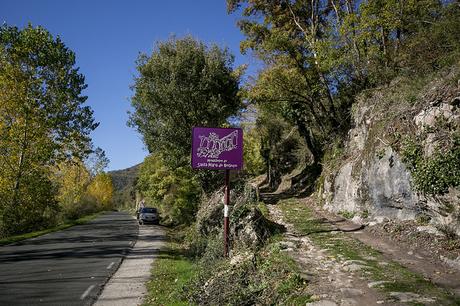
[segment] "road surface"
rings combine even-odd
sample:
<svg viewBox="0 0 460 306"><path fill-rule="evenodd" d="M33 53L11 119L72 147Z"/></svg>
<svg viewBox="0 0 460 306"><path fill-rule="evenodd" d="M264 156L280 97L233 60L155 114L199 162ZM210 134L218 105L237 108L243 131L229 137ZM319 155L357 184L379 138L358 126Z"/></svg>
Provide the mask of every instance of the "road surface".
<svg viewBox="0 0 460 306"><path fill-rule="evenodd" d="M62 231L23 241L14 245L0 246L0 305L91 305L96 299L107 280L117 269L122 259L128 252L134 244L138 235L138 227L135 219L126 213L116 212L109 212L84 225L75 226Z"/></svg>

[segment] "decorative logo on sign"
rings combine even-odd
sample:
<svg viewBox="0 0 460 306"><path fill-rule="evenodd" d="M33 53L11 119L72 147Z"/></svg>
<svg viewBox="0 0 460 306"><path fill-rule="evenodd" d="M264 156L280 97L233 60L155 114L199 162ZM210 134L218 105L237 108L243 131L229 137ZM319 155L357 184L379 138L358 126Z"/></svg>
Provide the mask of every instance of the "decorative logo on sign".
<svg viewBox="0 0 460 306"><path fill-rule="evenodd" d="M199 135L200 141L200 145L197 151L197 156L199 157L214 158L218 158L221 153L231 151L237 148L238 131L233 131L233 132L219 139L218 134L211 132L207 137L203 135Z"/></svg>

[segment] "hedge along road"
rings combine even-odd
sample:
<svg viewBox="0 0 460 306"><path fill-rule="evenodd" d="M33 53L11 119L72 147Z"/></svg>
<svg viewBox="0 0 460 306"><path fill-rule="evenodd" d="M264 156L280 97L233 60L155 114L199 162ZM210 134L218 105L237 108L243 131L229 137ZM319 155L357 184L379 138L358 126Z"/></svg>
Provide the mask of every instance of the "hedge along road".
<svg viewBox="0 0 460 306"><path fill-rule="evenodd" d="M138 236L138 227L136 221L129 214L118 212L111 212L100 216L87 224L75 226L59 232L50 233L40 237L5 246L0 247L0 305L91 305L96 299L105 283L118 267L122 259L134 244Z"/></svg>

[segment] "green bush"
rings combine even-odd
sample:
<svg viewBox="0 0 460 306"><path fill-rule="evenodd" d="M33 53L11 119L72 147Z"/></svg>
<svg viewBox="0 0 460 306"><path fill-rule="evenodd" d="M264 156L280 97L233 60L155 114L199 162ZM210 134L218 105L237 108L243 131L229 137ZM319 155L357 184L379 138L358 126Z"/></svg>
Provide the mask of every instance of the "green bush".
<svg viewBox="0 0 460 306"><path fill-rule="evenodd" d="M446 148L437 150L430 156L424 156L422 147L420 143L410 139L405 141L402 148L403 161L407 164L411 172L415 188L425 194L432 195L441 195L447 193L450 187L455 187L460 186L460 137L454 135L452 145Z"/></svg>
<svg viewBox="0 0 460 306"><path fill-rule="evenodd" d="M189 167L180 167L172 169L165 165L161 156L157 155L150 155L145 160L140 169L139 180L137 185L143 195L146 197L148 206L154 206L158 207L164 223L173 225L182 224L191 224L194 220L198 206L201 189L199 181L194 175Z"/></svg>

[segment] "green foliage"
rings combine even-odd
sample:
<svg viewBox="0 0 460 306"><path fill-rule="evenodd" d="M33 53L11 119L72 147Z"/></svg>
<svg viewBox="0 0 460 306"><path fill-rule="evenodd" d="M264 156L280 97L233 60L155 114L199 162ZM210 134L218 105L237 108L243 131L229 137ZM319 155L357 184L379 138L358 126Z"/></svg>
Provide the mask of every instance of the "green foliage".
<svg viewBox="0 0 460 306"><path fill-rule="evenodd" d="M244 169L248 174L252 176L256 176L262 174L266 169L266 163L262 157L261 152L262 147L260 135L256 129L252 129L244 134L244 144L243 146L244 150L243 155L244 165Z"/></svg>
<svg viewBox="0 0 460 306"><path fill-rule="evenodd" d="M433 195L442 194L448 192L449 187L455 187L460 186L460 146L454 150L450 150L447 152L437 152L430 157L422 159L416 166L413 172L412 171L414 183L416 185L417 189L425 193Z"/></svg>
<svg viewBox="0 0 460 306"><path fill-rule="evenodd" d="M402 148L402 154L403 160L408 166L411 172L414 184L416 189L426 194L435 196L447 193L450 187L455 187L460 186L460 137L454 134L451 145L437 150L429 156L424 155L421 143L410 139L406 140Z"/></svg>
<svg viewBox="0 0 460 306"><path fill-rule="evenodd" d="M134 95L131 100L134 111L131 115L129 123L141 133L150 152L156 154L163 154L165 162L172 167L182 166L188 163L191 145L191 131L193 126L204 126L219 127L226 123L227 119L238 112L242 106L240 99L237 94L239 85L239 74L232 69L233 57L227 50L222 50L215 45L208 47L191 37L187 37L180 39L172 38L167 41L158 43L151 56L141 55L138 60L137 65L139 76L135 81L134 90Z"/></svg>
<svg viewBox="0 0 460 306"><path fill-rule="evenodd" d="M412 76L434 71L453 62L458 56L460 48L460 7L452 1L440 2L436 0L412 1L366 1L356 2L331 0L299 1L227 0L228 12L242 14L238 24L246 39L240 44L243 51L250 50L266 64L265 68L247 88L247 99L265 108L268 103L290 124L296 126L304 138L313 157L313 162L319 163L330 145L345 135L349 126L350 109L356 97L362 90L389 83L393 78L403 73ZM409 96L408 100L413 102L415 96Z"/></svg>
<svg viewBox="0 0 460 306"><path fill-rule="evenodd" d="M201 189L199 181L195 178L189 167L169 168L164 162L163 158L159 155L149 155L144 161L140 168L138 187L141 192L147 199L148 205L157 206L165 223L170 224L190 224L194 220L201 193Z"/></svg>
<svg viewBox="0 0 460 306"><path fill-rule="evenodd" d="M340 211L339 214L340 215L347 219L352 219L356 214L355 212L347 211Z"/></svg>
<svg viewBox="0 0 460 306"><path fill-rule="evenodd" d="M28 26L22 30L4 25L0 27L0 193L1 236L38 229L54 224L59 210L56 199L58 187L52 178L52 169L59 161L68 160L72 158L84 159L91 150L89 133L97 127L92 115L92 110L84 104L86 97L80 94L86 87L83 77L75 66L75 54L66 47L59 38L53 38L45 28Z"/></svg>

